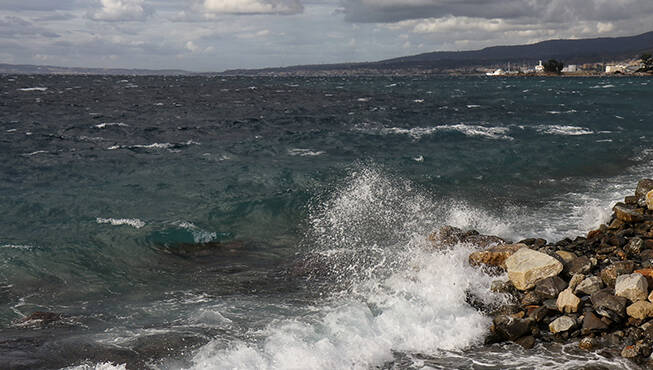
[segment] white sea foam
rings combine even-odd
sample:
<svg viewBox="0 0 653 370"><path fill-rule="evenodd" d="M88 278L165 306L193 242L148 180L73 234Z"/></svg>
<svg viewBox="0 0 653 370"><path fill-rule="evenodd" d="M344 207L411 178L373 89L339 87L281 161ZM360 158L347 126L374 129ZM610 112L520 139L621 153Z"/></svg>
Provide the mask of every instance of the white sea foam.
<svg viewBox="0 0 653 370"><path fill-rule="evenodd" d="M43 92L49 89L46 87L31 87L29 88L20 88L16 90L20 91L29 92L34 91L38 91Z"/></svg>
<svg viewBox="0 0 653 370"><path fill-rule="evenodd" d="M412 159L417 162L423 162L424 160L424 158L421 154L420 156L414 157Z"/></svg>
<svg viewBox="0 0 653 370"><path fill-rule="evenodd" d="M292 156L304 156L302 157L311 156L317 156L327 153L324 151L318 151L310 149L294 148L288 150L288 154Z"/></svg>
<svg viewBox="0 0 653 370"><path fill-rule="evenodd" d="M187 221L177 221L172 224L174 225L187 230L192 234L195 243L207 243L212 241L217 238L217 233L204 230L198 227L192 223Z"/></svg>
<svg viewBox="0 0 653 370"><path fill-rule="evenodd" d="M416 99L414 100L413 101L413 102L418 103L423 103L424 101L424 99Z"/></svg>
<svg viewBox="0 0 653 370"><path fill-rule="evenodd" d="M49 151L39 150L37 151L36 151L28 153L24 153L23 156L32 156L40 154L47 154L48 152Z"/></svg>
<svg viewBox="0 0 653 370"><path fill-rule="evenodd" d="M545 134L554 135L573 136L594 134L594 131L587 128L574 126L562 125L540 125L535 127L538 132Z"/></svg>
<svg viewBox="0 0 653 370"><path fill-rule="evenodd" d="M511 136L507 135L510 129L507 127L490 127L477 125L459 124L453 125L443 125L428 127L423 127L403 128L397 127L383 128L376 131L385 134L398 134L407 135L416 140L420 139L424 136L433 135L439 132L452 131L456 131L470 137L480 137L492 139L513 140Z"/></svg>
<svg viewBox="0 0 653 370"><path fill-rule="evenodd" d="M544 113L551 114L565 114L576 113L577 111L573 109L565 111L547 111Z"/></svg>
<svg viewBox="0 0 653 370"><path fill-rule="evenodd" d="M116 364L109 362L103 362L105 363L89 364L85 364L71 367L67 367L62 370L127 370L126 364Z"/></svg>
<svg viewBox="0 0 653 370"><path fill-rule="evenodd" d="M0 245L0 248L16 249L29 250L34 248L34 247L30 245L12 244L3 244L5 245Z"/></svg>
<svg viewBox="0 0 653 370"><path fill-rule="evenodd" d="M473 104L469 104L465 106L467 106L467 108L471 109L476 108L480 108L481 106L482 105Z"/></svg>
<svg viewBox="0 0 653 370"><path fill-rule="evenodd" d="M113 126L125 127L130 125L128 125L122 122L106 122L95 125L94 127L101 129Z"/></svg>
<svg viewBox="0 0 653 370"><path fill-rule="evenodd" d="M465 302L467 292L471 291L485 302L504 302L504 297L489 292L490 277L468 265L467 256L475 248L470 245L461 245L451 250L434 252L424 236L437 224L435 214L442 211L441 207L413 190L409 183L392 180L377 170L363 169L354 173L331 198L311 210L311 227L307 236L316 252L331 258L330 270L336 275L335 285L340 287L311 314L272 321L262 330L251 330L247 335L250 340L235 341L227 345L219 339L198 350L192 361L195 369L295 369L368 369L392 360L396 351L410 353L435 353L441 349L459 350L481 341L490 324L490 320Z"/></svg>
<svg viewBox="0 0 653 370"><path fill-rule="evenodd" d="M96 218L96 222L99 224L110 224L115 226L124 225L128 225L133 227L139 229L145 226L145 222L139 219L135 218L127 219L129 218L121 218L117 219L113 218Z"/></svg>

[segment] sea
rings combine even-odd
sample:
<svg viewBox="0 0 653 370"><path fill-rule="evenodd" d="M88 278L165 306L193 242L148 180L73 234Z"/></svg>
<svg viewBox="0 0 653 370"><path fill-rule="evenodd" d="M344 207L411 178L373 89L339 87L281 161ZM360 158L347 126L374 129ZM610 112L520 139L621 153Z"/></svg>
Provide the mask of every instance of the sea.
<svg viewBox="0 0 653 370"><path fill-rule="evenodd" d="M587 233L610 218L612 204L633 192L639 178L653 177L653 79L649 77L488 77L484 76L286 77L9 75L0 78L0 369L29 369L637 369L637 365L602 351L580 351L577 344L539 344L529 351L514 344L483 344L492 319L468 303L470 293L488 305L504 304L509 298L488 289L496 277L469 266L466 257L480 246L465 244L439 249L427 237L445 224L514 241L537 236L550 242ZM51 313L52 320L34 320L33 312Z"/></svg>

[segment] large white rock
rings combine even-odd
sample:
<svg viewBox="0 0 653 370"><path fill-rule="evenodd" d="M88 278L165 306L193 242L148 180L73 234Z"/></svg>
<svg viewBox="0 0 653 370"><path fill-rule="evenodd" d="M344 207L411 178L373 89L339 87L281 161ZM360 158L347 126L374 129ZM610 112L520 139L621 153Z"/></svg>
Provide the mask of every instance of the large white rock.
<svg viewBox="0 0 653 370"><path fill-rule="evenodd" d="M551 332L555 334L562 332L567 331L572 328L576 325L576 321L572 318L568 316L561 316L549 324L549 328Z"/></svg>
<svg viewBox="0 0 653 370"><path fill-rule="evenodd" d="M616 280L615 289L615 295L626 298L633 302L647 299L648 295L648 286L646 278L642 275L638 273L631 274L619 275Z"/></svg>
<svg viewBox="0 0 653 370"><path fill-rule="evenodd" d="M532 250L528 248L521 248L505 261L505 265L509 278L515 287L520 290L526 290L532 288L536 282L542 279L558 275L563 270L563 265L556 259L543 253Z"/></svg>

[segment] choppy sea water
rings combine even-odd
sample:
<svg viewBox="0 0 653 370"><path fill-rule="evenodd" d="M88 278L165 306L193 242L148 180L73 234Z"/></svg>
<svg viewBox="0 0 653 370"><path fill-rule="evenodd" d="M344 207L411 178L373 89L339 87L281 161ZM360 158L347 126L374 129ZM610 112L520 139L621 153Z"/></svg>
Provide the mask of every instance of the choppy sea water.
<svg viewBox="0 0 653 370"><path fill-rule="evenodd" d="M421 368L637 368L627 361L577 350L575 346L539 346L529 351L513 345L482 346L490 319L464 301L469 291L489 303L500 303L506 298L487 292L492 279L466 263L473 244L438 252L425 240L428 234L446 224L516 240L538 236L552 241L585 233L607 219L610 205L632 192L638 178L653 176L653 81L649 78L489 78L483 77L265 78L86 76L4 76L0 79L0 368L320 369ZM26 325L20 320L36 310L60 313L64 319L49 326Z"/></svg>

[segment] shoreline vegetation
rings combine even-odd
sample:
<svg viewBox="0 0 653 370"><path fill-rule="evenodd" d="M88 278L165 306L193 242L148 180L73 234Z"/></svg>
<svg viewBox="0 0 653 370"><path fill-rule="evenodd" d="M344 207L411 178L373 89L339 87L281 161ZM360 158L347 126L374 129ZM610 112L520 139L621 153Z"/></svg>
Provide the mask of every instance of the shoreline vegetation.
<svg viewBox="0 0 653 370"><path fill-rule="evenodd" d="M540 238L529 238L516 243L505 241L495 236L481 235L475 231L465 231L446 225L429 237L435 248L447 248L459 243L471 243L485 249L469 254L469 264L494 275L508 276L508 280L496 279L492 284L491 290L509 296L511 303L499 307L486 305L481 298L468 294L466 302L492 317L492 325L484 343L514 342L529 350L537 343L555 342L562 343L577 343L580 350L597 351L605 357L621 356L648 367L653 366L652 352L653 334L653 232L653 179L644 179L638 182L635 194L614 205L611 220L585 235L552 243Z"/></svg>

